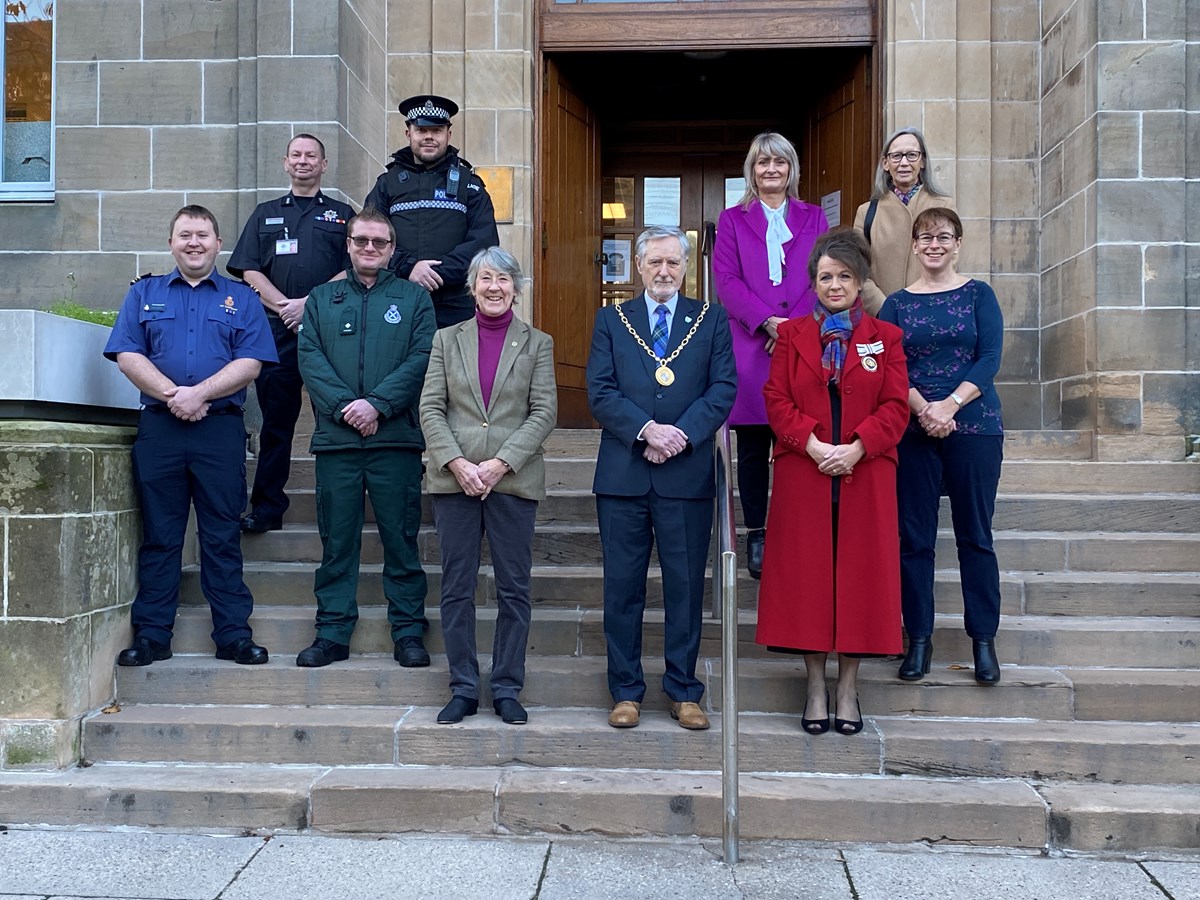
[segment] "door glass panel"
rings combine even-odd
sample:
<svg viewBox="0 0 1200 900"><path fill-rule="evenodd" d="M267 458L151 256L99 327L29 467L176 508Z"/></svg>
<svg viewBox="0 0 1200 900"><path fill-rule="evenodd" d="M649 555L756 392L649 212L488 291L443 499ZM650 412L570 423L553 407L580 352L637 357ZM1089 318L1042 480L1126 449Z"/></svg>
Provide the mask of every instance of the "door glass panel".
<svg viewBox="0 0 1200 900"><path fill-rule="evenodd" d="M681 179L677 177L646 177L643 182L644 203L643 222L645 226L654 225L679 226L680 218Z"/></svg>
<svg viewBox="0 0 1200 900"><path fill-rule="evenodd" d="M731 207L737 204L741 199L746 189L746 181L744 177L725 177L725 208Z"/></svg>
<svg viewBox="0 0 1200 900"><path fill-rule="evenodd" d="M635 196L635 177L607 177L602 179L602 220L604 228L635 228L636 201Z"/></svg>

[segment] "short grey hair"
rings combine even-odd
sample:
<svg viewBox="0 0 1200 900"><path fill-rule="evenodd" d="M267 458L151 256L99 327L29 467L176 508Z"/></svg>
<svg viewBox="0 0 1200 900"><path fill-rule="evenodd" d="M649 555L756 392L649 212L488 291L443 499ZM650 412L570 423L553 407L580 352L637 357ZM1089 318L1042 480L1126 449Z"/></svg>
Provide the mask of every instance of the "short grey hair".
<svg viewBox="0 0 1200 900"><path fill-rule="evenodd" d="M480 269L485 267L510 276L514 287L514 296L519 297L521 293L521 285L522 273L519 263L513 255L499 246L493 246L477 252L469 264L466 281L468 288L472 293Z"/></svg>
<svg viewBox="0 0 1200 900"><path fill-rule="evenodd" d="M679 242L685 260L689 257L691 245L686 233L676 226L650 225L636 238L635 253L639 259L644 258L646 246L650 241L665 238L676 238Z"/></svg>
<svg viewBox="0 0 1200 900"><path fill-rule="evenodd" d="M922 185L927 192L936 196L949 197L936 182L933 173L932 161L928 152L926 142L921 131L915 127L910 126L896 130L885 142L877 166L871 199L876 201L893 188L890 176L883 168L883 158L897 138L906 134L915 137L919 145L925 165L918 173L918 183Z"/></svg>

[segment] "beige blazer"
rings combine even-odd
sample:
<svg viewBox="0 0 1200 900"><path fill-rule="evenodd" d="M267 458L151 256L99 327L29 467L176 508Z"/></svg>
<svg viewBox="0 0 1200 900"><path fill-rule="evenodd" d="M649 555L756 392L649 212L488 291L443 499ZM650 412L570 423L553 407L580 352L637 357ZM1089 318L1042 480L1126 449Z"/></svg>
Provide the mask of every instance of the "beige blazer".
<svg viewBox="0 0 1200 900"><path fill-rule="evenodd" d="M876 315L887 296L911 284L919 276L920 268L912 249L912 225L917 215L925 209L936 207L956 208L952 197L928 194L923 187L906 207L890 189L880 198L872 227L870 240L873 258L870 277L862 288L864 307L869 314ZM858 206L853 227L862 233L869 202Z"/></svg>
<svg viewBox="0 0 1200 900"><path fill-rule="evenodd" d="M478 325L474 318L436 332L419 406L420 420L427 447L427 488L430 493L457 493L462 489L446 464L461 456L474 463L497 457L514 470L503 477L493 490L538 501L545 497L545 473L542 445L556 425L557 403L552 337L513 316L506 333L489 404L485 410L478 372Z"/></svg>

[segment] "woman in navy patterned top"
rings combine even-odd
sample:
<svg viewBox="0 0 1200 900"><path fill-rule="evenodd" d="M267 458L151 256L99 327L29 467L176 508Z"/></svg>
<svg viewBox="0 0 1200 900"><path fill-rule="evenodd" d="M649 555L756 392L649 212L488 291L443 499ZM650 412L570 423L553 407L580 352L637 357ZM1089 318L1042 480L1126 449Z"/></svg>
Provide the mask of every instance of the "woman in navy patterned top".
<svg viewBox="0 0 1200 900"><path fill-rule="evenodd" d="M949 496L959 564L967 633L972 639L976 682L994 685L1001 677L994 644L1000 613L999 575L991 528L1002 458L1003 438L1000 402L993 383L1000 364L1003 336L1002 315L993 289L983 281L962 277L954 269L963 234L961 221L953 210L941 207L925 210L914 220L912 249L922 269L916 282L888 297L878 317L901 326L908 364L910 421L899 447L898 494L901 547L902 610L909 646L898 674L902 680L917 681L930 671L934 617L934 570L940 496L943 491Z"/></svg>

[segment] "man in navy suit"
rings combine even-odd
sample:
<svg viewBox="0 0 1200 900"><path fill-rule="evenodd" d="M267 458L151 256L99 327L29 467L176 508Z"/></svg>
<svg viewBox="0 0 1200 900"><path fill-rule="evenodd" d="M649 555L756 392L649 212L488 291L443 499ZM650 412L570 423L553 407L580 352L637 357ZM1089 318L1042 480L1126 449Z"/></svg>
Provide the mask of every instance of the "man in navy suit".
<svg viewBox="0 0 1200 900"><path fill-rule="evenodd" d="M664 591L666 668L662 685L671 702L671 715L686 729L707 729L710 723L698 703L704 688L695 676L701 631L704 582L711 533L714 489L713 436L730 413L736 394L736 371L727 316L722 306L707 306L679 294L686 270L690 241L675 227L651 226L636 241L636 263L645 292L625 304L605 307L597 312L587 368L588 395L592 412L603 428L594 482L604 562L604 627L608 648L608 683L614 706L607 721L615 728L636 727L646 687L641 662L642 624L651 547L657 542Z"/></svg>

